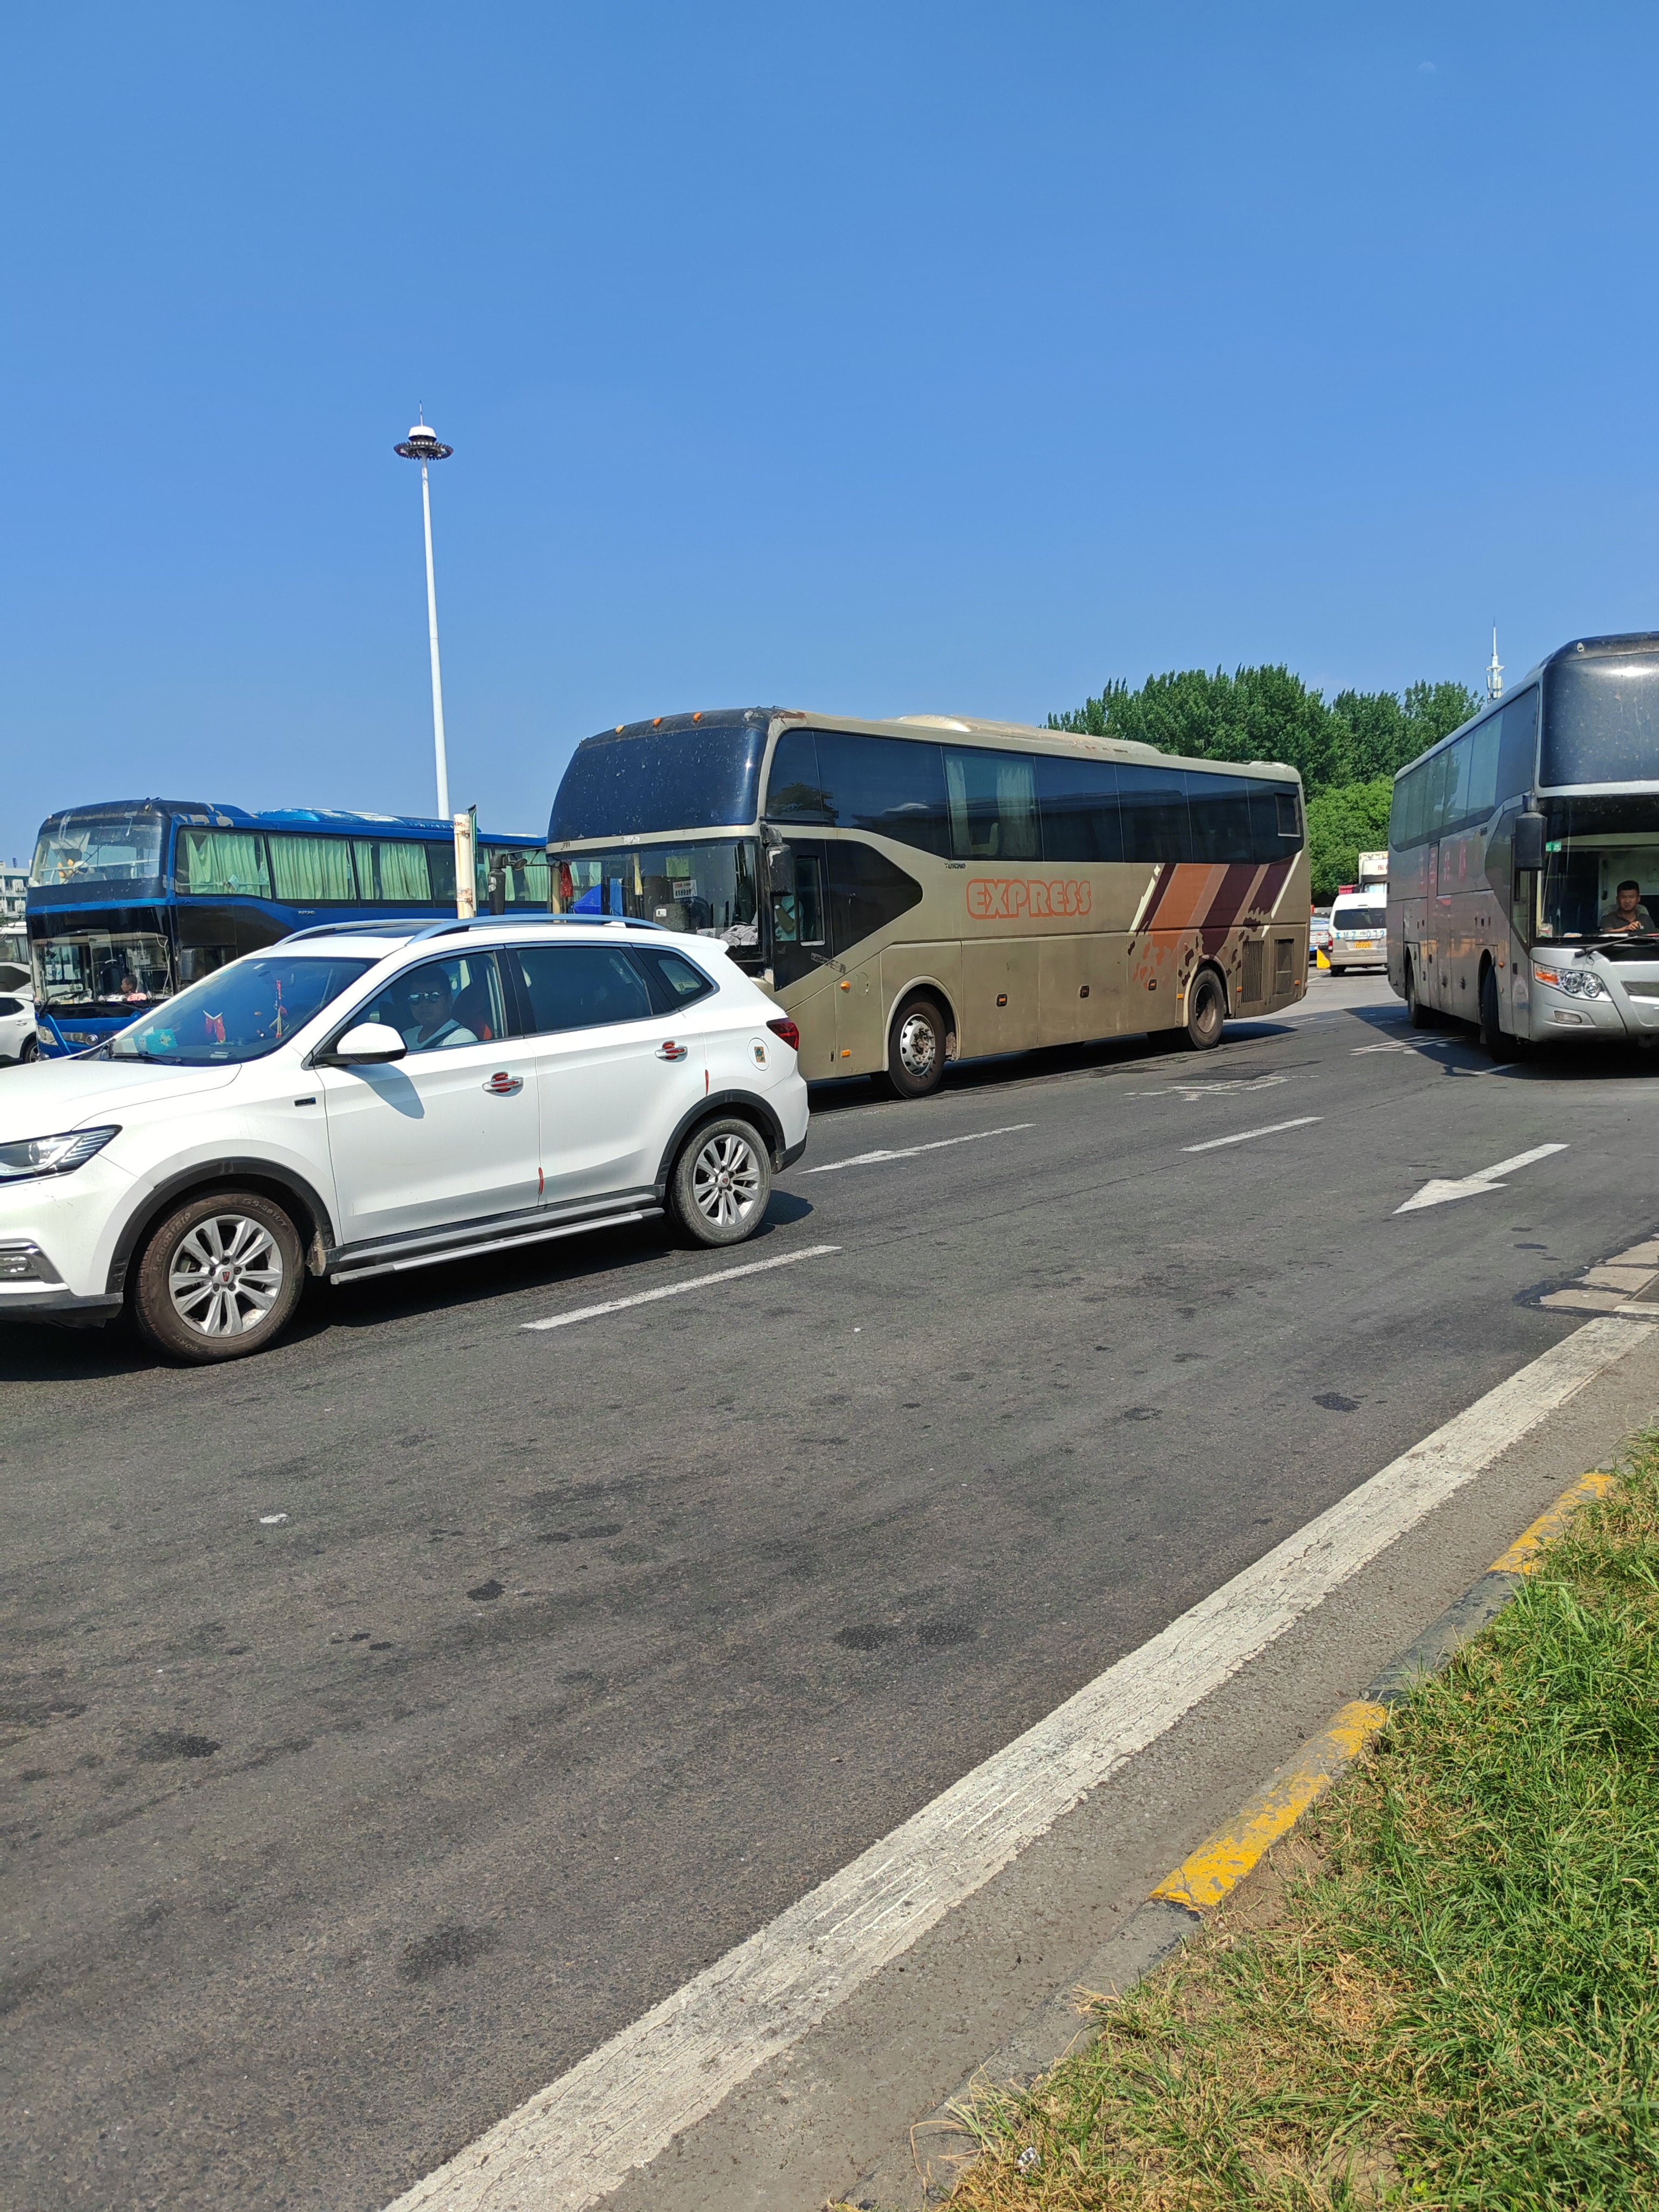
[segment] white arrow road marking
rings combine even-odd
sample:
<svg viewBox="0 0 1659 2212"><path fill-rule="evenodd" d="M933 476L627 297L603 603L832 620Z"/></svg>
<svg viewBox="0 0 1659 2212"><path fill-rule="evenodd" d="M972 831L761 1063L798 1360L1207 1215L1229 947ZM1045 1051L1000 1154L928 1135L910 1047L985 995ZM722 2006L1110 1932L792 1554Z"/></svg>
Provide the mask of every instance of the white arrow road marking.
<svg viewBox="0 0 1659 2212"><path fill-rule="evenodd" d="M1460 1180L1433 1178L1402 1205L1394 1210L1396 1214L1441 1204L1503 1187L1497 1179L1570 1147L1566 1143L1552 1141L1499 1163L1487 1170Z"/></svg>
<svg viewBox="0 0 1659 2212"><path fill-rule="evenodd" d="M937 1149L942 1149L1000 1134L1018 1133L1032 1127L1036 1124L1018 1124L983 1130L947 1139L934 1140L905 1148L875 1150L807 1170L809 1175L837 1171L842 1169L907 1158Z"/></svg>

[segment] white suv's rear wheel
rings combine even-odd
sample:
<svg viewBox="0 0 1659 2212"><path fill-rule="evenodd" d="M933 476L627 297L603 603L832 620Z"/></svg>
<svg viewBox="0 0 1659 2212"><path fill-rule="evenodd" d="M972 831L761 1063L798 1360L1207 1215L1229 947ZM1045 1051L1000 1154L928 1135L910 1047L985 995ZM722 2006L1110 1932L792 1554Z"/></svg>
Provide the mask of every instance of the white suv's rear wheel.
<svg viewBox="0 0 1659 2212"><path fill-rule="evenodd" d="M201 1364L240 1357L262 1350L292 1317L303 1284L301 1238L289 1216L280 1206L256 1193L226 1191L189 1200L159 1225L149 1239L138 1266L133 1295L133 1318L149 1343L174 1358Z"/></svg>
<svg viewBox="0 0 1659 2212"><path fill-rule="evenodd" d="M763 1138L750 1122L736 1117L714 1121L696 1131L679 1155L671 1182L671 1203L675 1219L691 1237L706 1245L726 1245L745 1240L759 1226L769 1200L771 1186L770 1157Z"/></svg>

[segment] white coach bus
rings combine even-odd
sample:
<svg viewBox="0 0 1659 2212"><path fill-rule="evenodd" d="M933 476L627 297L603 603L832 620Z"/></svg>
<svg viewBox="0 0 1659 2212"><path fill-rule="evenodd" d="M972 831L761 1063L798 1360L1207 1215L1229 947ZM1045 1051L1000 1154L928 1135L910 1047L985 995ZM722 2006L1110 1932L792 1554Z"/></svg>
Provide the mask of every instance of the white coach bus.
<svg viewBox="0 0 1659 2212"><path fill-rule="evenodd" d="M1310 881L1300 778L1285 765L1181 760L1146 746L1003 723L931 715L874 721L757 708L660 717L600 733L576 748L554 801L548 846L554 910L635 915L721 938L799 1025L801 1069L811 1079L875 1073L908 1097L932 1092L951 1060L1146 1031L1174 1031L1200 1050L1218 1044L1229 1015L1264 1015L1295 1003L1305 990Z"/></svg>
<svg viewBox="0 0 1659 2212"><path fill-rule="evenodd" d="M1540 1041L1630 1040L1659 1042L1659 632L1577 639L1547 656L1517 687L1400 772L1395 780L1390 834L1388 945L1389 980L1419 1026L1443 1013L1476 1023L1493 1055L1518 1054Z"/></svg>

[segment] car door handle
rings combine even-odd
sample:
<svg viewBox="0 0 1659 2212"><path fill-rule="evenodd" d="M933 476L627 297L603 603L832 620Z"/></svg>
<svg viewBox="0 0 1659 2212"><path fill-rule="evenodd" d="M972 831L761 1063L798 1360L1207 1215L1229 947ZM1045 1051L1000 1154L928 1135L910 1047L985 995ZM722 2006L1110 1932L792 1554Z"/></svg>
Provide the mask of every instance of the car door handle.
<svg viewBox="0 0 1659 2212"><path fill-rule="evenodd" d="M689 1048L672 1041L665 1041L658 1049L657 1056L665 1060L673 1061L683 1060L689 1056Z"/></svg>
<svg viewBox="0 0 1659 2212"><path fill-rule="evenodd" d="M511 1097L523 1089L523 1078L511 1075L505 1072L497 1072L486 1080L482 1088L488 1093L498 1097Z"/></svg>

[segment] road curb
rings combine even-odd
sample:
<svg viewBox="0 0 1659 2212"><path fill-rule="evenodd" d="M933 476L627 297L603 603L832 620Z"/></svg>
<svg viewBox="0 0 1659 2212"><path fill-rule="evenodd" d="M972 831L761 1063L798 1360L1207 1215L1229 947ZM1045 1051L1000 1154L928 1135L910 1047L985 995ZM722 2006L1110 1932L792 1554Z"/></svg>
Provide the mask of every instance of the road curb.
<svg viewBox="0 0 1659 2212"><path fill-rule="evenodd" d="M945 2102L909 2131L909 2169L884 2160L839 2201L865 2212L897 2204L931 2207L941 2203L978 2154L961 2114L974 2098L993 2089L1024 2088L1070 2053L1095 2039L1085 2007L1100 1997L1121 1997L1199 1933L1212 1912L1285 1838L1386 1725L1391 1709L1447 1665L1458 1650L1503 1610L1536 1568L1543 1546L1559 1534L1579 1507L1604 1495L1616 1478L1599 1471L1579 1478L1502 1553L1497 1561L1375 1679L1362 1698L1350 1702L1163 1880L1061 1989L1027 2016L1012 2037L974 2069Z"/></svg>

